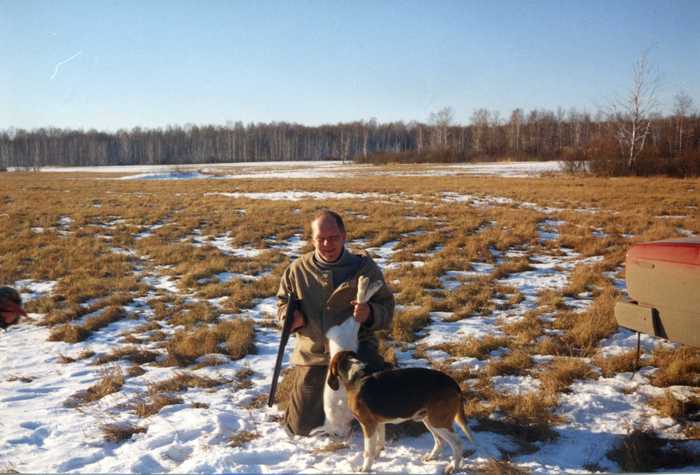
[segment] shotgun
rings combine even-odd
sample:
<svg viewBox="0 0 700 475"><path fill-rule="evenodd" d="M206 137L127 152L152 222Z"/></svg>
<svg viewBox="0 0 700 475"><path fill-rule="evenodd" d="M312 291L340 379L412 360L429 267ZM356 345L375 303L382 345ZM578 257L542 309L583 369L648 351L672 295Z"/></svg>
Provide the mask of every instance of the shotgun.
<svg viewBox="0 0 700 475"><path fill-rule="evenodd" d="M293 320L294 310L300 310L301 300L297 299L291 291L287 300L287 306L278 350L271 385L268 401L268 407L273 407L278 380L281 370L282 362L286 345L289 339L291 332L291 327Z"/></svg>

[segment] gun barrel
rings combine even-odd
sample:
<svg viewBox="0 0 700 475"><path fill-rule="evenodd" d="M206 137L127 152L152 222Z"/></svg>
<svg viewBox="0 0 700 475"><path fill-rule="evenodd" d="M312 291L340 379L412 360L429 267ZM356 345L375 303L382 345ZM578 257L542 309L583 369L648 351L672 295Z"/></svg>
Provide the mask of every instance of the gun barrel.
<svg viewBox="0 0 700 475"><path fill-rule="evenodd" d="M268 401L268 408L273 406L280 373L286 345L289 339L294 312L300 308L300 301L295 297L293 293L290 293L287 300L287 306L281 335L274 369Z"/></svg>

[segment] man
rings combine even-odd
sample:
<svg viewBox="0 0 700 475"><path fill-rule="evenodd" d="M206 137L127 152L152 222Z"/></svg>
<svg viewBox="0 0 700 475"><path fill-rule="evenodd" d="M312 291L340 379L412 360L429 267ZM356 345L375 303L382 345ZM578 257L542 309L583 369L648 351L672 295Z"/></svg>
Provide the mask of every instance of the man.
<svg viewBox="0 0 700 475"><path fill-rule="evenodd" d="M27 316L26 312L23 310L21 297L17 291L13 288L7 287L0 287L0 328L5 329L19 321L20 316Z"/></svg>
<svg viewBox="0 0 700 475"><path fill-rule="evenodd" d="M364 253L355 255L345 248L346 234L342 218L334 211L324 210L317 213L311 223L312 238L314 250L302 256L290 264L283 274L278 293L278 319L283 319L286 311L286 299L291 291L301 302L301 310L294 313L292 331L297 333L296 344L291 358L294 382L285 416L285 427L296 435L308 435L310 431L324 423L323 400L323 391L327 367L329 363L328 344L325 334L329 328L342 322L349 317L355 318L361 325L359 333L359 355L374 372L385 368L385 364L378 352L378 343L373 331L390 328L394 307L394 297L385 284L367 303L355 303L358 277L364 275L372 282L384 279L382 272L370 257Z"/></svg>

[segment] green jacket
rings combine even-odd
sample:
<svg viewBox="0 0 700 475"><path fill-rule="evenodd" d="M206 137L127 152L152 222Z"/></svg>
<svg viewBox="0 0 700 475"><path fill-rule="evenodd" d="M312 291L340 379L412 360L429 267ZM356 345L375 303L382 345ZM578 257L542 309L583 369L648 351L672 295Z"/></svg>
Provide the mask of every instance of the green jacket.
<svg viewBox="0 0 700 475"><path fill-rule="evenodd" d="M378 280L384 281L383 274L375 262L367 254L361 253L362 260L357 274L345 282L341 283L334 291L330 279L330 272L321 270L314 263L312 251L293 261L284 272L277 295L278 299L277 316L279 321L283 320L286 312L286 299L291 289L301 301L301 308L306 320L305 326L296 332L296 343L291 359L292 364L306 366L325 366L329 365L328 344L325 334L329 328L342 322L353 314L353 306L349 303L356 298L358 277L362 275L369 277L371 282ZM390 328L394 309L394 298L386 283L369 301L373 321L371 327L361 326L359 334L359 341L377 345L374 330Z"/></svg>

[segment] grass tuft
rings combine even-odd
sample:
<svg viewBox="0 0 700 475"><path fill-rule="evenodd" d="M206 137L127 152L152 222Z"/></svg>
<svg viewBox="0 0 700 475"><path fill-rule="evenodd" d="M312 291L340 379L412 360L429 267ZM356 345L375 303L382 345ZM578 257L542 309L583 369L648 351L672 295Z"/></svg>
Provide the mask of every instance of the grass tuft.
<svg viewBox="0 0 700 475"><path fill-rule="evenodd" d="M120 443L125 441L131 439L134 434L141 433L145 433L148 429L127 423L108 423L101 426L102 433L106 441L116 443Z"/></svg>
<svg viewBox="0 0 700 475"><path fill-rule="evenodd" d="M700 350L687 347L683 347L669 350L659 346L654 351L652 357L652 364L658 368L651 380L652 384L659 387L667 387L677 385L696 386L700 386Z"/></svg>
<svg viewBox="0 0 700 475"><path fill-rule="evenodd" d="M660 438L652 432L637 429L625 436L607 453L607 457L618 464L621 470L625 472L652 472L662 469L666 470L684 467L700 463L700 453L684 447L680 442Z"/></svg>
<svg viewBox="0 0 700 475"><path fill-rule="evenodd" d="M227 444L229 447L236 448L240 447L262 436L260 433L251 431L240 431L231 435Z"/></svg>

